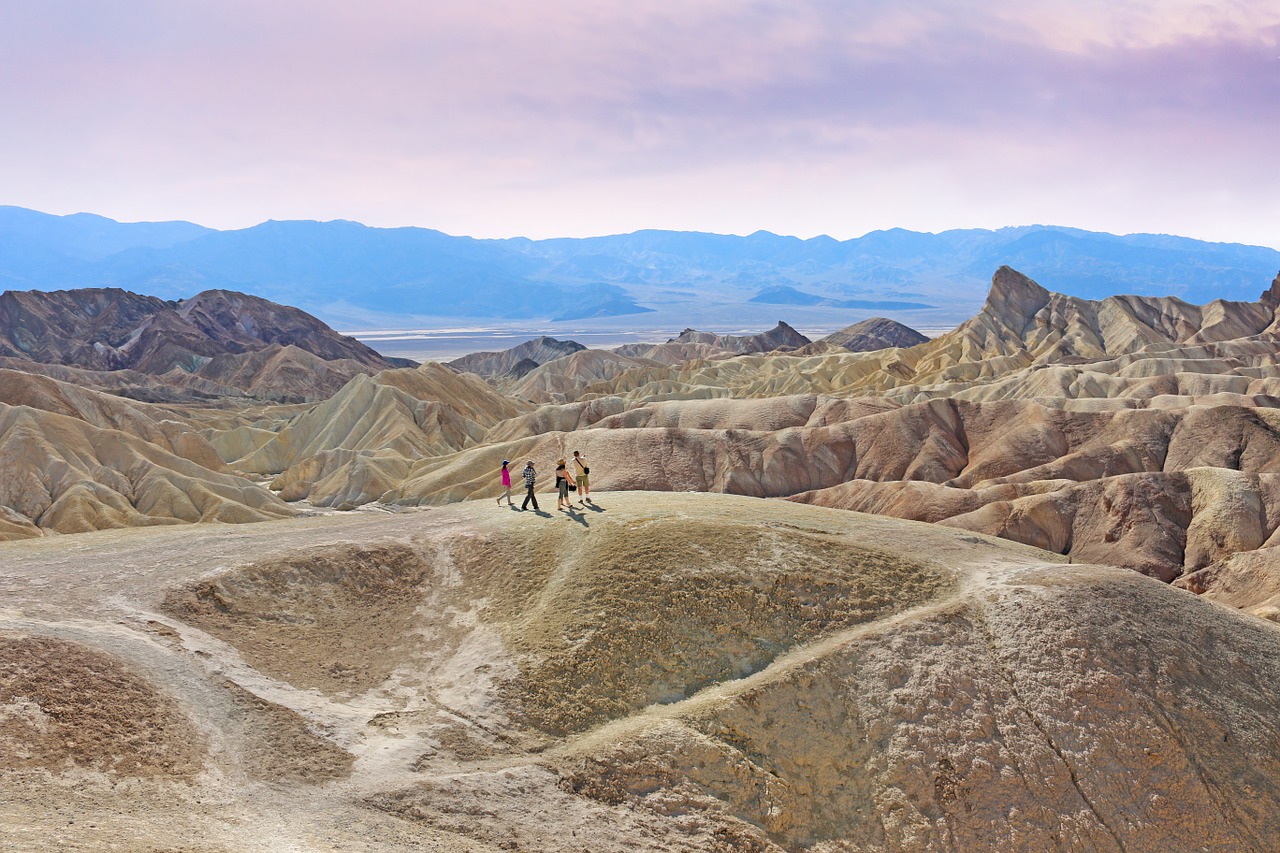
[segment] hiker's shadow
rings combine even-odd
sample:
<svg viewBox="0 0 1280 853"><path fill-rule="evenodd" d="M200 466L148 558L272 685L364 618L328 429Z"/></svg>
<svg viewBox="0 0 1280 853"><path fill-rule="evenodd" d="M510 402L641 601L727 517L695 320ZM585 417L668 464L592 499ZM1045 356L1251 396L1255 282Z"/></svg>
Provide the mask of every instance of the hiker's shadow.
<svg viewBox="0 0 1280 853"><path fill-rule="evenodd" d="M599 506L593 502L585 505L584 509L588 509L594 512L598 513L602 513L606 511L605 509Z"/></svg>
<svg viewBox="0 0 1280 853"><path fill-rule="evenodd" d="M535 509L534 511L536 515L541 516L539 517L549 518L553 517L552 513L539 509Z"/></svg>
<svg viewBox="0 0 1280 853"><path fill-rule="evenodd" d="M589 529L589 524L584 514L579 510L577 510L571 506L566 509L569 518L574 521Z"/></svg>

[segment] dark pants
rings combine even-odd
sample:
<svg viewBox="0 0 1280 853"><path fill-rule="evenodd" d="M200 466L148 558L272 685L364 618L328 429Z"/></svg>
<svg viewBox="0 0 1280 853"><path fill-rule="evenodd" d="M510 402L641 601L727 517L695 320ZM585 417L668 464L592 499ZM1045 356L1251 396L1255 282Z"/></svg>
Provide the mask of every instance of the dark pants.
<svg viewBox="0 0 1280 853"><path fill-rule="evenodd" d="M527 486L527 493L521 508L523 510L527 508L531 501L535 511L539 511L539 506L534 493L534 486Z"/></svg>

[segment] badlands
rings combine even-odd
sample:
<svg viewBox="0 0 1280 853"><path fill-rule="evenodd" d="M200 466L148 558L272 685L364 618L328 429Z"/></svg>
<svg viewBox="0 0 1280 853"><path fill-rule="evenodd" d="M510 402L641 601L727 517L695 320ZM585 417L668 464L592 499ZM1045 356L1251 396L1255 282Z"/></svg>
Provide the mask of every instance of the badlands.
<svg viewBox="0 0 1280 853"><path fill-rule="evenodd" d="M609 353L546 339L518 353L481 354L460 365L399 366L279 306L220 290L180 303L84 291L0 296L0 463L0 827L0 850L334 850L769 851L1271 849L1280 833L1280 532L1280 276L1255 303L1121 296L1094 302L1052 293L1010 268L999 269L983 310L950 333L923 342L886 320L811 342L784 324L759 336L720 337L690 330L668 343ZM538 459L546 490L554 460L577 448L590 460L594 506L526 514L493 505L500 461Z"/></svg>

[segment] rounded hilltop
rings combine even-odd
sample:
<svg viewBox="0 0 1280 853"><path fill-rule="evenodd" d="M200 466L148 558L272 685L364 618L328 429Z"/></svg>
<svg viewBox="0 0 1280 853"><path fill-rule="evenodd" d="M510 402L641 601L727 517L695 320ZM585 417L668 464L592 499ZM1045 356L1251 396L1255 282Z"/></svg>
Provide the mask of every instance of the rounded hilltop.
<svg viewBox="0 0 1280 853"><path fill-rule="evenodd" d="M1280 812L1279 636L1273 627L1125 569L1067 564L1061 556L965 531L817 507L726 495L628 492L598 496L596 510L554 520L496 510L488 499L390 515L354 513L243 525L112 530L81 538L73 553L49 537L10 543L0 555L8 592L0 623L0 750L22 758L0 769L8 816L0 840L59 837L70 850L117 832L144 850L198 843L211 850L562 849L565 831L589 851L1074 849L1171 850L1190 837L1221 848L1264 849ZM92 736L93 750L66 748Z"/></svg>

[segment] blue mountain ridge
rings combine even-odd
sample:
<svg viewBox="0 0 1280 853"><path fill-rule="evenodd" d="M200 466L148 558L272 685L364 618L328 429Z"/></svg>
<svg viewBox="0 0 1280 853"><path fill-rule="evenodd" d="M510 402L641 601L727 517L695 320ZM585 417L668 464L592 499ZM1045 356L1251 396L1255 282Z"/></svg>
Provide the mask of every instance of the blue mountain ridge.
<svg viewBox="0 0 1280 853"><path fill-rule="evenodd" d="M561 320L624 316L654 310L678 313L683 305L787 304L827 311L879 308L910 312L930 308L962 318L980 306L994 269L1008 264L1055 291L1092 299L1123 293L1176 296L1192 303L1255 299L1280 269L1280 252L1270 248L1149 234L1114 235L1064 227L1038 225L925 233L893 228L842 241L825 236L803 239L759 231L746 236L652 230L602 237L475 239L419 227L373 228L351 221L268 221L246 229L220 231L184 222L122 223L90 214L55 216L17 207L0 207L0 285L7 289L51 290L78 287L115 287L177 300L214 287L246 292L325 316L327 306L342 305L384 315Z"/></svg>

